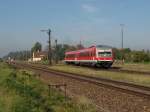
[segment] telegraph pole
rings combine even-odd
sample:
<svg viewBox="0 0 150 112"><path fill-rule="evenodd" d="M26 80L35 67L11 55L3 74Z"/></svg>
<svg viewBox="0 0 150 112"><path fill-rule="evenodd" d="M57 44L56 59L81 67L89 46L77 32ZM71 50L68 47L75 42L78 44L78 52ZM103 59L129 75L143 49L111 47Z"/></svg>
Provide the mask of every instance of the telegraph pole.
<svg viewBox="0 0 150 112"><path fill-rule="evenodd" d="M80 48L78 49L82 49L82 40L83 40L81 36L80 38L79 46Z"/></svg>
<svg viewBox="0 0 150 112"><path fill-rule="evenodd" d="M28 49L26 52L26 61L28 61Z"/></svg>
<svg viewBox="0 0 150 112"><path fill-rule="evenodd" d="M124 24L120 24L121 28L121 42L122 54L122 65L124 63L123 52L123 51L124 45L123 47L124 43L123 44L124 36Z"/></svg>
<svg viewBox="0 0 150 112"><path fill-rule="evenodd" d="M48 44L49 44L48 51L48 55L49 65L52 65L52 55L51 42L51 30L49 29L47 30L40 30L43 32L47 32L47 33L49 37Z"/></svg>
<svg viewBox="0 0 150 112"><path fill-rule="evenodd" d="M81 40L80 41L79 45L81 46L82 45Z"/></svg>
<svg viewBox="0 0 150 112"><path fill-rule="evenodd" d="M49 51L48 56L49 54L48 58L49 56L49 65L52 65L52 55L51 42L51 30L49 28L48 32L49 38L48 44L49 42Z"/></svg>
<svg viewBox="0 0 150 112"><path fill-rule="evenodd" d="M57 38L55 41L55 50L56 60L55 58L56 65L58 62L58 53L57 49L58 51L57 46Z"/></svg>

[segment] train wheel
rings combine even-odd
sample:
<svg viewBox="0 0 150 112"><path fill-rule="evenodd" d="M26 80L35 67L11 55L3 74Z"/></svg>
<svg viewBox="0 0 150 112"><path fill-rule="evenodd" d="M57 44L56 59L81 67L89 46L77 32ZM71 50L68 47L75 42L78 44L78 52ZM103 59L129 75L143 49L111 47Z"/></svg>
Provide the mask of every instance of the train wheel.
<svg viewBox="0 0 150 112"><path fill-rule="evenodd" d="M102 66L99 64L95 64L96 69L97 68L100 68Z"/></svg>
<svg viewBox="0 0 150 112"><path fill-rule="evenodd" d="M103 65L103 68L107 69L111 67L112 64L107 64Z"/></svg>
<svg viewBox="0 0 150 112"><path fill-rule="evenodd" d="M64 63L68 65L69 63L70 62L66 62Z"/></svg>

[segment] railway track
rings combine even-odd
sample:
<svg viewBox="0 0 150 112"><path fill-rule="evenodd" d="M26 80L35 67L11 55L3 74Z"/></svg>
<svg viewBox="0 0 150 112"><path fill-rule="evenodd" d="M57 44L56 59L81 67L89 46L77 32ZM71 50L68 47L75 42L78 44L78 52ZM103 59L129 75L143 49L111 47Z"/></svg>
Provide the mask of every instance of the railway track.
<svg viewBox="0 0 150 112"><path fill-rule="evenodd" d="M89 66L91 67L84 65L81 66L82 67L90 69L96 70L100 71L98 70L103 71L115 72L124 73L136 74L141 75L150 75L150 72L146 71L138 71L134 70L122 69L119 67L112 67L108 69L102 68L97 68L93 67ZM48 68L47 67L47 66L43 64L35 64L41 66ZM76 65L73 66L75 66L78 67ZM80 67L79 65L78 68L79 67Z"/></svg>
<svg viewBox="0 0 150 112"><path fill-rule="evenodd" d="M150 72L142 71L130 70L126 69L122 69L119 67L112 67L108 69L100 68L90 67L92 66L88 67L90 66L81 66L83 67L92 69L97 70L105 71L114 72L127 73L135 74L144 75L150 75Z"/></svg>
<svg viewBox="0 0 150 112"><path fill-rule="evenodd" d="M127 93L140 96L140 97L144 97L150 99L150 87L140 86L142 85L137 85L130 83L123 82L112 80L101 78L94 77L90 76L85 76L77 74L71 73L62 72L48 69L46 66L33 65L29 64L20 63L16 63L14 64L13 65L13 66L20 67L28 68L38 70L45 72L52 73L54 75L62 76L65 77L78 80L81 81L85 81L89 83L95 84L99 86L102 86L113 89L117 89L126 93Z"/></svg>
<svg viewBox="0 0 150 112"><path fill-rule="evenodd" d="M141 71L131 70L123 69L119 69L115 67L113 67L107 71L111 71L118 72L127 73L131 73L132 75L132 73L144 75L150 75L150 72Z"/></svg>

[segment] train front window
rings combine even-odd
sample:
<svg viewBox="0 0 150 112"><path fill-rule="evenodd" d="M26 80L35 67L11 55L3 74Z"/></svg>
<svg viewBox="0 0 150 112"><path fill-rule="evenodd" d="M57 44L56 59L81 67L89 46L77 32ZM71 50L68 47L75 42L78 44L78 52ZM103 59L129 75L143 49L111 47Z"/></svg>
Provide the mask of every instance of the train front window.
<svg viewBox="0 0 150 112"><path fill-rule="evenodd" d="M108 57L112 56L112 53L110 52L105 52L107 51L103 52L98 52L98 57Z"/></svg>

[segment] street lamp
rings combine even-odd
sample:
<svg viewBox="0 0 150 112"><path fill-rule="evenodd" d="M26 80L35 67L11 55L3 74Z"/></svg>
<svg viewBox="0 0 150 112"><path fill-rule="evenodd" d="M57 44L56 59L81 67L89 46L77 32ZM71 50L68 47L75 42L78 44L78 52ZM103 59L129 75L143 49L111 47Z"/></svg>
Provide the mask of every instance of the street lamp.
<svg viewBox="0 0 150 112"><path fill-rule="evenodd" d="M48 40L49 45L48 54L49 65L52 65L52 55L51 42L51 30L49 29L47 30L39 30L42 32L47 32L47 33L49 37L49 42Z"/></svg>

